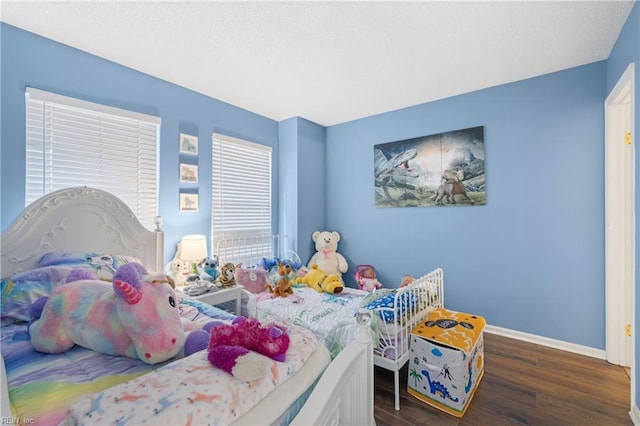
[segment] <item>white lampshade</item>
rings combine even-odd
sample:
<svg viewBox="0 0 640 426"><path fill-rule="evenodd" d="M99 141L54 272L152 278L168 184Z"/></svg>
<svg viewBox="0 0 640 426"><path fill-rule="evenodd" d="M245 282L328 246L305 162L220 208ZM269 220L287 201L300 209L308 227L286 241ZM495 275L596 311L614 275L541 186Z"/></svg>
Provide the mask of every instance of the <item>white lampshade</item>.
<svg viewBox="0 0 640 426"><path fill-rule="evenodd" d="M206 258L208 254L206 238L204 235L199 235L195 234L193 235L187 235L182 238L181 243L181 247L180 258L183 260L194 261Z"/></svg>

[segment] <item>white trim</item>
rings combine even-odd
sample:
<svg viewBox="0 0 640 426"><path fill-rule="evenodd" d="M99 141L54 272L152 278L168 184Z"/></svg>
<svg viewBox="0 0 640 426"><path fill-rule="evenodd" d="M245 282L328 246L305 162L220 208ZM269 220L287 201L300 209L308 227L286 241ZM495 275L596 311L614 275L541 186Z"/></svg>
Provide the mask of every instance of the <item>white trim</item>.
<svg viewBox="0 0 640 426"><path fill-rule="evenodd" d="M629 415L632 421L635 426L640 426L640 410L636 404L632 404L631 409L629 413Z"/></svg>
<svg viewBox="0 0 640 426"><path fill-rule="evenodd" d="M491 325L486 325L484 331L489 333L511 338L561 350L600 359L605 359L605 351L603 350L563 341L527 333Z"/></svg>
<svg viewBox="0 0 640 426"><path fill-rule="evenodd" d="M56 103L80 109L87 109L93 111L146 122L159 125L161 124L161 119L158 117L136 112L108 106L82 100L53 93L37 89L31 87L27 87L25 92L27 99L30 98L37 100Z"/></svg>
<svg viewBox="0 0 640 426"><path fill-rule="evenodd" d="M606 241L605 250L606 272L606 343L605 348L608 361L617 365L630 366L632 339L624 335L625 324L633 324L633 310L630 304L634 276L634 239L633 226L634 203L633 182L634 178L633 155L633 142L629 148L624 143L625 133L629 130L633 136L633 88L634 65L632 62L627 68L605 100L605 213Z"/></svg>
<svg viewBox="0 0 640 426"><path fill-rule="evenodd" d="M639 324L635 321L636 313L636 243L635 234L636 230L635 183L636 176L635 165L636 134L635 63L630 63L625 70L605 100L605 194L606 244L605 248L606 276L606 356L608 361L617 364L626 364L631 366L630 395L631 415L636 408L636 419L640 419L637 414L636 399L636 348ZM630 152L625 152L627 146L612 141L623 141L625 131L631 132ZM625 324L631 324L631 339L627 338L620 332ZM626 204L627 208L609 209L610 197L618 206ZM625 228L614 228L610 231L611 223L625 223ZM628 237L625 248L617 239L621 235ZM626 282L626 289L614 284L621 282ZM622 182L619 187L616 182Z"/></svg>
<svg viewBox="0 0 640 426"><path fill-rule="evenodd" d="M272 152L273 150L271 146L266 145L245 140L236 138L226 135L214 132L212 135L212 139L234 143L250 147L250 148L263 150L265 151Z"/></svg>

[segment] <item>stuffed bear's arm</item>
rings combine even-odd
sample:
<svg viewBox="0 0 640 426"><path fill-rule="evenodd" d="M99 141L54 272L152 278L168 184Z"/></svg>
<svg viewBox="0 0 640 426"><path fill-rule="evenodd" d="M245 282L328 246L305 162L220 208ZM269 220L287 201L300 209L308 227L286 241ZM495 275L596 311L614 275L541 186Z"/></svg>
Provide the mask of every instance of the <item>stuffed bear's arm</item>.
<svg viewBox="0 0 640 426"><path fill-rule="evenodd" d="M343 273L346 273L348 269L348 264L346 260L341 254L337 253L336 254L338 262L338 266L339 270Z"/></svg>

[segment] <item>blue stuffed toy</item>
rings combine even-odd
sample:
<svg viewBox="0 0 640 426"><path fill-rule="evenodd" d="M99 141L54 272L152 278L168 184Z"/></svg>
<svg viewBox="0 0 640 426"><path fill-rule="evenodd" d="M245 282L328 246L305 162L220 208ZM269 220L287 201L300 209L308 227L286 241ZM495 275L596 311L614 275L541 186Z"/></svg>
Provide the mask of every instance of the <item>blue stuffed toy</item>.
<svg viewBox="0 0 640 426"><path fill-rule="evenodd" d="M198 272L201 280L212 281L216 281L220 274L219 262L218 258L215 254L213 258L208 257L199 262L197 266Z"/></svg>

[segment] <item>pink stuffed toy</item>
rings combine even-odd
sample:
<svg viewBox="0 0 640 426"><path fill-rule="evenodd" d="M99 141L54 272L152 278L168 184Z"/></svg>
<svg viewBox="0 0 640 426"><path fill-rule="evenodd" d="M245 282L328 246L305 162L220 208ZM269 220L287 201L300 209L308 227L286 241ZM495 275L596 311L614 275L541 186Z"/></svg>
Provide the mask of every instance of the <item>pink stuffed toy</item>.
<svg viewBox="0 0 640 426"><path fill-rule="evenodd" d="M149 364L156 364L177 356L184 356L206 348L210 336L205 329L185 332L176 294L164 275L149 274L143 266L137 263L128 263L119 267L114 275L112 284L98 280L95 273L89 273L81 268L71 271L65 284L56 287L51 294L35 301L30 308L31 321L28 328L31 344L35 350L45 353L59 353L67 351L76 345L109 355L124 356L141 360Z"/></svg>
<svg viewBox="0 0 640 426"><path fill-rule="evenodd" d="M262 326L258 320L254 318L236 317L231 324L218 323L209 329L210 335L208 350L208 358L211 364L225 371L242 381L250 381L260 379L268 373L271 363L266 357L279 361L284 361L286 352L290 344L289 336L283 328L276 325Z"/></svg>

